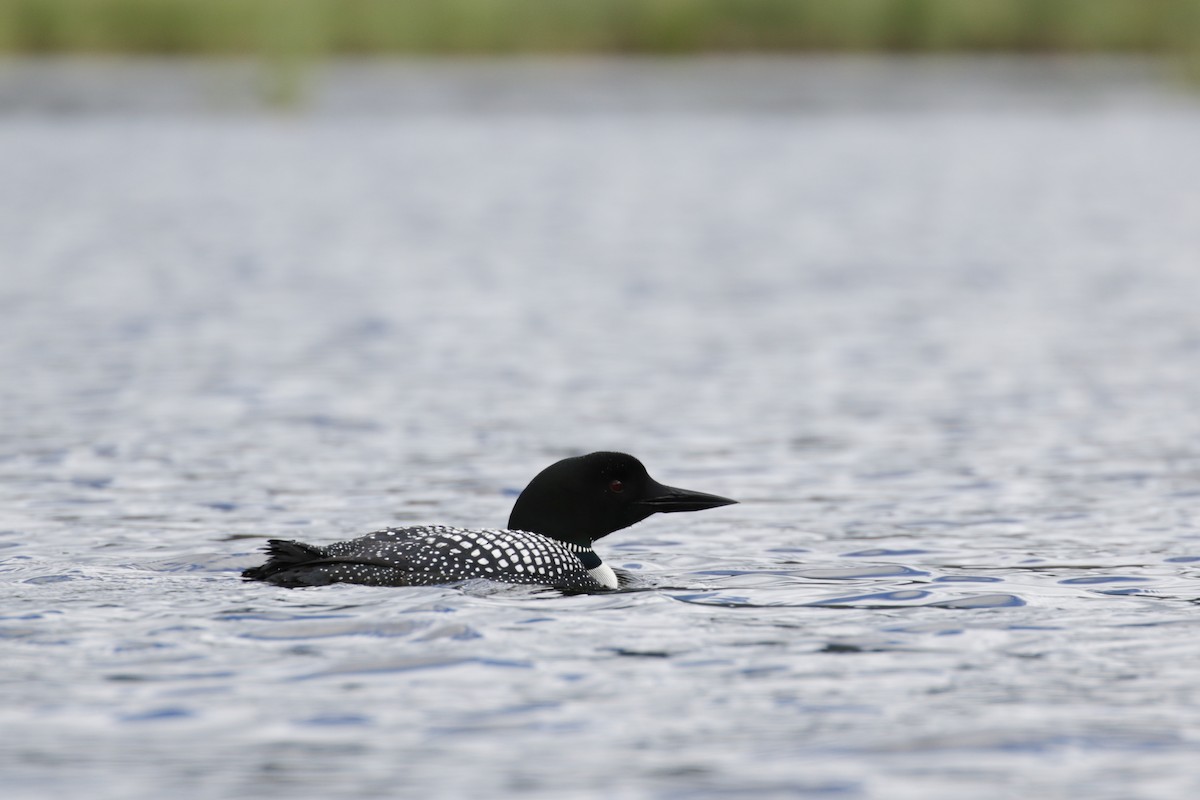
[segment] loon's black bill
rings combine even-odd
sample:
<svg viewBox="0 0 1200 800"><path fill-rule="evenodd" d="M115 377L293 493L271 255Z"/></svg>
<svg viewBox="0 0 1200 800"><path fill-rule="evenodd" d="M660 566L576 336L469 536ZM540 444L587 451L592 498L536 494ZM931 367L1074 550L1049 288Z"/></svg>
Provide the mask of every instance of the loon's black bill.
<svg viewBox="0 0 1200 800"><path fill-rule="evenodd" d="M738 503L738 501L712 494L664 486L660 486L654 495L641 500L638 504L655 512L667 513L704 510Z"/></svg>

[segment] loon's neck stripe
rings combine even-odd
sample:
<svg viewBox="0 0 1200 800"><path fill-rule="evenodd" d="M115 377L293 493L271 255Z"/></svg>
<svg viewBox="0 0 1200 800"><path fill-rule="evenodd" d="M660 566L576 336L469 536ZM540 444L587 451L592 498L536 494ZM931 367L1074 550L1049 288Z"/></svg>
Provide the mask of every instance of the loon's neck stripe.
<svg viewBox="0 0 1200 800"><path fill-rule="evenodd" d="M593 551L589 549L577 554L586 569L591 570L601 566L603 562L601 558Z"/></svg>

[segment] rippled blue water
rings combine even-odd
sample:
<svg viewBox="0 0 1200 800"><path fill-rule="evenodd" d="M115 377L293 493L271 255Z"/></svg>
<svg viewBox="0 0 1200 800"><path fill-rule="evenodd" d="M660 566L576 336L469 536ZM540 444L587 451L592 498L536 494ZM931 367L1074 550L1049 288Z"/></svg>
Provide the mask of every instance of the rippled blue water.
<svg viewBox="0 0 1200 800"><path fill-rule="evenodd" d="M438 797L1184 798L1200 793L1200 311L1200 105L1145 83L1082 92L1072 81L969 78L950 91L936 81L951 65L901 76L920 101L886 102L895 69L853 75L846 91L885 87L861 103L739 102L737 69L709 106L710 64L686 102L665 109L598 101L517 102L481 113L454 102L384 108L335 102L289 115L152 108L115 114L25 108L0 118L0 770L5 798ZM660 516L603 540L597 549L636 578L637 591L588 597L477 582L449 588L284 590L237 579L268 536L324 543L405 521L497 526L527 478L560 456L604 447L635 452L662 481L740 498L743 504L699 514ZM784 86L813 66L761 64ZM690 85L686 68L670 66L670 85Z"/></svg>

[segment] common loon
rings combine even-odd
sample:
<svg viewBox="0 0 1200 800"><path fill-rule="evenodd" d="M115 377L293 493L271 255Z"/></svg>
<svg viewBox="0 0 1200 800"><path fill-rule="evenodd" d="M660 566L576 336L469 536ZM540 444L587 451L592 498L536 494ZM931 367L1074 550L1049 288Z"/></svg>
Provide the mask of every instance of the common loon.
<svg viewBox="0 0 1200 800"><path fill-rule="evenodd" d="M505 530L427 526L383 529L352 540L322 547L272 538L264 548L269 556L265 564L245 570L241 577L288 587L314 586L340 582L377 586L437 585L476 577L517 584L534 584L579 591L618 588L617 575L591 548L595 540L636 523L657 512L694 511L733 504L737 501L715 495L665 486L652 479L638 459L623 453L597 452L556 462L537 474L517 499Z"/></svg>

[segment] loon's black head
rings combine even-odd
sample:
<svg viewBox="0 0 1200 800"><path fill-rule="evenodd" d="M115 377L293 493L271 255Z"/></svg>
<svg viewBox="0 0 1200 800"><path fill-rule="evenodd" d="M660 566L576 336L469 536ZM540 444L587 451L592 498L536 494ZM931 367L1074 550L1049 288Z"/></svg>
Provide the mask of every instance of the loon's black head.
<svg viewBox="0 0 1200 800"><path fill-rule="evenodd" d="M657 512L695 511L732 504L738 501L714 495L664 486L649 476L644 466L634 457L621 453L597 452L588 455L565 459L546 468L535 477L517 499L508 522L508 528L539 533L559 540L590 547L594 540L634 524Z"/></svg>

